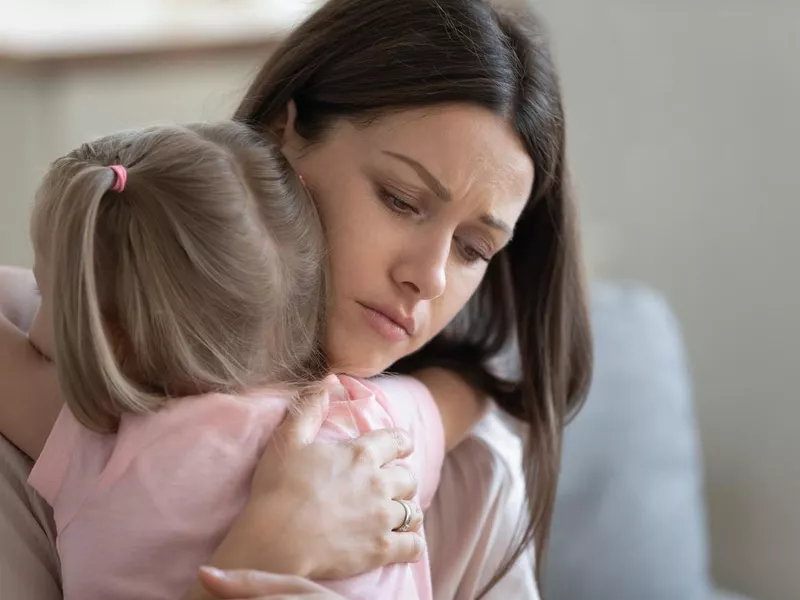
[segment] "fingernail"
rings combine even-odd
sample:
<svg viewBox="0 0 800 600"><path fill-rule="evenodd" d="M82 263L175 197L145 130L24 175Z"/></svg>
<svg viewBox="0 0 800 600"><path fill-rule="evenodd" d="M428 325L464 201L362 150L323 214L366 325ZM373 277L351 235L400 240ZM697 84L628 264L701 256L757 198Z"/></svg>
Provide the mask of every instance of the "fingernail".
<svg viewBox="0 0 800 600"><path fill-rule="evenodd" d="M227 579L228 575L225 571L209 566L202 566L200 570L204 572L210 576L219 579Z"/></svg>
<svg viewBox="0 0 800 600"><path fill-rule="evenodd" d="M413 451L414 444L413 439L410 434L403 429L399 430L402 442L401 449L409 452Z"/></svg>

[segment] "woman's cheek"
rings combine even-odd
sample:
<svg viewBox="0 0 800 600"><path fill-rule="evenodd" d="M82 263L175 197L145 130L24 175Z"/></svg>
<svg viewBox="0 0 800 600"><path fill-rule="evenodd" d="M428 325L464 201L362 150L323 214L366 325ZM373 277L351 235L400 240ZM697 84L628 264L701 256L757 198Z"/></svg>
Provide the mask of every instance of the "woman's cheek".
<svg viewBox="0 0 800 600"><path fill-rule="evenodd" d="M467 304L479 287L485 273L485 268L481 269L474 267L461 268L460 266L448 267L447 280L447 287L445 293L432 308L432 322L436 329L434 336L447 326Z"/></svg>

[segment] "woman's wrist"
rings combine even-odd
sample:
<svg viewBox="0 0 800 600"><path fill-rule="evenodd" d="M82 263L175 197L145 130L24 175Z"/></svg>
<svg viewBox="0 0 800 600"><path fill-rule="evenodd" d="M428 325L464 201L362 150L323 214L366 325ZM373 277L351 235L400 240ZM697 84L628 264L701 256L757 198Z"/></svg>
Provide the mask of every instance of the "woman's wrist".
<svg viewBox="0 0 800 600"><path fill-rule="evenodd" d="M310 547L298 548L297 540L283 543L295 508L289 500L277 492L251 499L234 523L229 532L214 554L208 565L221 569L251 569L280 574L294 575L305 578L311 575ZM302 548L301 556L296 552Z"/></svg>
<svg viewBox="0 0 800 600"><path fill-rule="evenodd" d="M296 544L282 544L283 529L290 518L291 507L278 493L250 500L238 517L208 563L208 566L222 570L252 570L307 578L311 571L307 557L296 556L288 549ZM214 598L198 580L180 600L213 600Z"/></svg>

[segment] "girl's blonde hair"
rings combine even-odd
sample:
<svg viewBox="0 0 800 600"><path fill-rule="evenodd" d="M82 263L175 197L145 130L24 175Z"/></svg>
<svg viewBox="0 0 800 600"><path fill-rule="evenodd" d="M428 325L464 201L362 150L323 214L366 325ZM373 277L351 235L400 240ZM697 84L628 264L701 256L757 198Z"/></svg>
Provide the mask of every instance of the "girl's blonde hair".
<svg viewBox="0 0 800 600"><path fill-rule="evenodd" d="M161 127L106 137L82 147L54 163L39 192L33 222L33 237L53 272L55 358L69 407L81 423L98 432L115 431L122 414L155 411L171 397L218 391L231 392L272 384L313 382L324 370L317 344L323 319L326 281L323 232L315 206L278 147L243 125L228 123ZM109 165L123 165L129 175L123 192L111 191L117 177Z"/></svg>

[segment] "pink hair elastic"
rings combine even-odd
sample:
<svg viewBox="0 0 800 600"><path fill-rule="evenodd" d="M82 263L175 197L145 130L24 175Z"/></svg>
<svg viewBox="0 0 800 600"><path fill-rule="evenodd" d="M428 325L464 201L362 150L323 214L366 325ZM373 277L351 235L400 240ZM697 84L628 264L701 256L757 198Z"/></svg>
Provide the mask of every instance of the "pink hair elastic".
<svg viewBox="0 0 800 600"><path fill-rule="evenodd" d="M127 180L127 171L124 166L118 165L112 165L109 167L115 174L115 180L114 184L111 189L111 191L119 193L124 192Z"/></svg>

